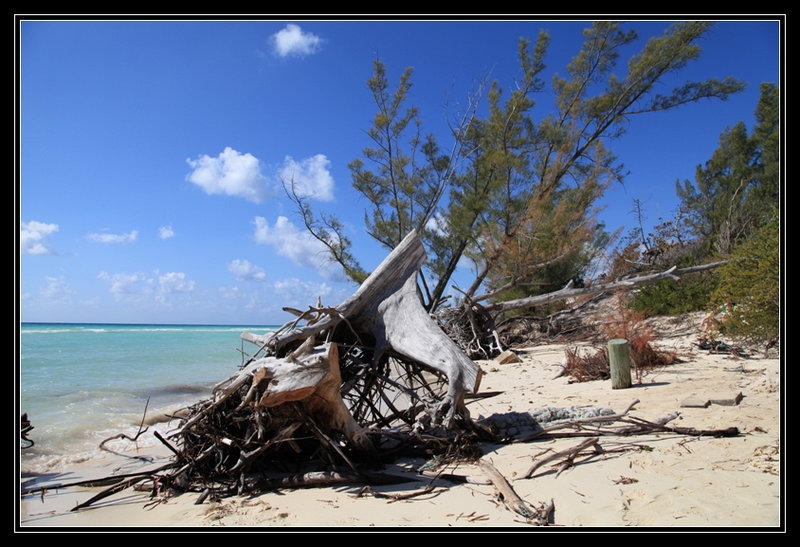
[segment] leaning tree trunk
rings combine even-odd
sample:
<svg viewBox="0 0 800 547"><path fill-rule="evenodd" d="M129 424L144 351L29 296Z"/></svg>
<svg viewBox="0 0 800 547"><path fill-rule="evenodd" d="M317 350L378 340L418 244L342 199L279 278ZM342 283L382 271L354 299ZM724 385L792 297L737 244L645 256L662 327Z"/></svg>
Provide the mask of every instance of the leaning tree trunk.
<svg viewBox="0 0 800 547"><path fill-rule="evenodd" d="M412 231L385 259L350 298L334 308L312 308L314 320L303 326L296 326L270 335L258 336L247 333L242 335L244 339L260 345L268 354L279 356L296 348L297 344L313 345L315 339L325 336L329 342L336 342L338 337L354 336L360 340L369 339L373 366L388 353L414 365L443 374L447 379L447 391L430 410L429 415L433 424L451 427L458 416L467 421L469 415L464 402L465 393L473 389L478 378L479 368L441 329L424 309L418 292L417 275L426 259L426 252L416 231ZM310 315L307 311L301 318Z"/></svg>

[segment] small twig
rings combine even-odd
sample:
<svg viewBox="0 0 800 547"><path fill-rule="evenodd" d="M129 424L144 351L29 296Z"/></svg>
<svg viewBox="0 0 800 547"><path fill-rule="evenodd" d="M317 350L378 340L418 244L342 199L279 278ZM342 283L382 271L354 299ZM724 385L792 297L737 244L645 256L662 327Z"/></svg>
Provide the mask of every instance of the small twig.
<svg viewBox="0 0 800 547"><path fill-rule="evenodd" d="M732 437L738 436L740 432L738 428L734 426L722 429L716 429L706 430L693 428L679 427L672 427L652 422L650 422L637 418L630 418L624 421L632 423L637 427L627 428L619 432L622 434L628 434L652 432L665 432L693 436Z"/></svg>
<svg viewBox="0 0 800 547"><path fill-rule="evenodd" d="M197 499L194 503L195 505L199 505L203 504L210 494L211 492L211 488L207 488Z"/></svg>
<svg viewBox="0 0 800 547"><path fill-rule="evenodd" d="M366 493L378 498L390 499L389 503L392 503L396 501L404 501L412 498L430 493L434 491L435 487L431 485L428 485L419 490L403 494L389 494L376 491L370 486L365 486L359 490L355 497L363 497Z"/></svg>
<svg viewBox="0 0 800 547"><path fill-rule="evenodd" d="M132 442L136 442L140 436L148 430L148 426L143 429L147 410L150 398L148 397L138 430L135 436L131 437L122 433L104 440L100 443L99 448L117 455L128 457L132 457L118 453L105 447L104 445L111 440L120 439L126 439ZM142 459L138 457L133 458Z"/></svg>
<svg viewBox="0 0 800 547"><path fill-rule="evenodd" d="M485 485L492 484L490 479L478 477L448 473L427 471L420 471L419 474L427 478L444 480L458 484L468 484Z"/></svg>
<svg viewBox="0 0 800 547"><path fill-rule="evenodd" d="M247 474L243 480L249 492L255 489L264 491L285 488L299 488L340 485L346 484L377 485L393 485L406 483L412 480L397 476L383 473L374 474L370 473L342 473L331 471L317 471L281 477L271 477L266 473L262 472Z"/></svg>
<svg viewBox="0 0 800 547"><path fill-rule="evenodd" d="M565 457L565 465L562 466L557 475L561 473L566 467L571 466L577 456L584 450L591 447L597 452L599 448L598 444L599 439L595 437L583 441L577 445L568 449L560 451L538 461L531 466L524 476L524 478L531 478L538 469L543 465L552 461Z"/></svg>
<svg viewBox="0 0 800 547"><path fill-rule="evenodd" d="M34 441L28 438L27 435L34 427L31 423L27 416L27 412L21 416L21 427L20 434L21 440L29 444L20 447L24 449L30 448L34 446Z"/></svg>
<svg viewBox="0 0 800 547"><path fill-rule="evenodd" d="M76 511L87 507L95 502L105 498L123 490L150 477L149 473L129 478L105 490L94 496L85 502L78 505L71 509L71 511Z"/></svg>
<svg viewBox="0 0 800 547"><path fill-rule="evenodd" d="M323 444L326 444L334 450L345 462L358 476L360 472L338 445L321 429L307 412L303 412L299 407L306 422L311 428L314 434L320 439Z"/></svg>
<svg viewBox="0 0 800 547"><path fill-rule="evenodd" d="M163 444L173 453L180 458L182 457L181 453L168 442L158 431L154 431L154 436Z"/></svg>

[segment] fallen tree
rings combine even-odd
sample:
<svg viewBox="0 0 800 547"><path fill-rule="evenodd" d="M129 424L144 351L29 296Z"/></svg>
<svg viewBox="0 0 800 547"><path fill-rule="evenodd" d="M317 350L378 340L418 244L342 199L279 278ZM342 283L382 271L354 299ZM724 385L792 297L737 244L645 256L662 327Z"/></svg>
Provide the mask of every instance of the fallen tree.
<svg viewBox="0 0 800 547"><path fill-rule="evenodd" d="M574 287L574 281L570 280L562 289L550 293L512 300L482 303L483 297L470 298L466 295L458 305L441 310L435 314L441 328L458 343L461 348L468 356L478 359L492 358L504 350L497 332L498 319L508 312L523 310L537 306L567 299L628 290L638 285L669 279L677 280L680 276L716 268L730 262L726 260L683 268L672 267L663 271L579 287Z"/></svg>

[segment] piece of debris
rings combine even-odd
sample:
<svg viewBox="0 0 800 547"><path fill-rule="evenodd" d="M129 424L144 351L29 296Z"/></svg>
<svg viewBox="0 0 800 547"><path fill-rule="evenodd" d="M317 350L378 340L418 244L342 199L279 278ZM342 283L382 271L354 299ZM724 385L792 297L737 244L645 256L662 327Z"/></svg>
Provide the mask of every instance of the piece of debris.
<svg viewBox="0 0 800 547"><path fill-rule="evenodd" d="M576 457L580 455L585 450L589 450L589 454L596 453L600 453L602 450L598 444L600 438L596 437L591 437L584 440L578 444L568 449L550 454L536 461L528 470L523 478L532 478L537 470L545 464L564 458L560 465L556 477L564 470L572 466Z"/></svg>
<svg viewBox="0 0 800 547"><path fill-rule="evenodd" d="M491 481L495 487L500 498L507 508L521 516L530 524L546 526L549 522L551 514L554 509L552 500L547 504L542 504L538 507L532 507L516 493L511 485L505 477L487 459L483 458L478 463L482 471Z"/></svg>
<svg viewBox="0 0 800 547"><path fill-rule="evenodd" d="M570 407L546 407L536 408L526 412L509 412L502 414L495 414L480 420L479 422L493 431L501 438L525 437L539 433L549 427L572 420L602 416L609 416L614 414L614 410L606 407L583 408L572 406Z"/></svg>
<svg viewBox="0 0 800 547"><path fill-rule="evenodd" d="M680 406L684 408L705 408L711 405L730 406L737 406L743 397L742 393L740 392L732 396L719 396L711 398L703 398L693 394L688 397L681 402Z"/></svg>
<svg viewBox="0 0 800 547"><path fill-rule="evenodd" d="M497 356L494 360L497 364L505 364L518 363L522 361L517 354L510 350L506 350Z"/></svg>
<svg viewBox="0 0 800 547"><path fill-rule="evenodd" d="M21 422L20 437L25 445L20 447L24 449L34 446L34 441L28 438L28 433L34 428L29 419L28 420L27 412L21 416Z"/></svg>

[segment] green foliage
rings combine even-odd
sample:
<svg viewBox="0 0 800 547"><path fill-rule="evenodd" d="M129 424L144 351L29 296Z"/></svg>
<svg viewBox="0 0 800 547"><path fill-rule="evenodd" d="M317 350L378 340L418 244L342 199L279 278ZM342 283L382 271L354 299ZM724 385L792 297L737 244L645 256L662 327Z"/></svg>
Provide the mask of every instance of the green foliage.
<svg viewBox="0 0 800 547"><path fill-rule="evenodd" d="M708 258L691 237L691 230L685 215L679 210L673 219L669 220L660 219L660 223L654 227L652 232L645 233L643 226L643 214L640 204L637 200L634 211L639 219L639 226L629 234L626 245L617 258L614 268L614 278L643 270L664 271L674 266L687 267L707 262ZM702 310L707 307L710 297L717 284L717 274L712 270L686 275L677 280L669 279L641 286L632 292L629 302L630 308L648 317L656 315L673 315Z"/></svg>
<svg viewBox="0 0 800 547"><path fill-rule="evenodd" d="M779 184L779 160L778 89L772 84L762 84L760 101L756 110L756 126L752 134L748 135L746 125L742 121L726 129L720 137L720 145L709 160L703 165L697 167L694 184L689 181L678 183L676 189L684 210L688 212L695 236L703 242L707 253L729 254L736 245L744 241L768 220L769 212L778 204Z"/></svg>
<svg viewBox="0 0 800 547"><path fill-rule="evenodd" d="M402 73L396 90L391 91L385 65L379 60L374 61L374 73L367 83L378 111L368 132L373 145L363 150L364 159L357 159L348 164L352 174L353 186L373 205L365 217L366 228L370 235L389 249L393 248L413 229L421 231L434 212L447 174L448 158L442 155L433 136L422 136L418 108L404 106L412 85L411 78L413 71L410 67Z"/></svg>
<svg viewBox="0 0 800 547"><path fill-rule="evenodd" d="M677 315L689 312L701 311L707 309L712 295L718 284L718 275L713 271L690 274L678 280L665 280L652 283L643 286L634 293L629 303L630 308L641 313L646 317L661 315Z"/></svg>
<svg viewBox="0 0 800 547"><path fill-rule="evenodd" d="M733 304L730 318L725 323L726 335L742 339L763 342L773 342L778 340L780 327L780 260L779 241L780 235L778 215L774 214L772 220L758 231L734 252L732 262L724 266L720 273L720 284L714 295L715 302Z"/></svg>
<svg viewBox="0 0 800 547"><path fill-rule="evenodd" d="M623 30L619 22L599 21L584 31L584 45L567 67L567 77L555 76L553 82L557 111L536 124L528 123L527 170L517 170L531 179L525 207L512 209L510 201L496 211L505 212L506 218L496 216L490 230L480 231L482 241L490 243L474 250L476 258L484 257L484 268L477 281L489 278L489 288L504 287L509 279L524 283L558 284L563 282L566 271L576 274L589 262L581 258L580 248L591 248L600 238L609 237L599 225L594 229L566 230L559 233L560 250L553 249L550 259L562 256L565 264L553 264L536 252L520 253L520 247L533 252L528 242L535 239L541 252L547 245L547 224L552 222L552 213L535 203L537 199L550 199L557 205L565 188L573 187L592 197L584 206L580 220L586 224L595 212L589 205L597 196L594 191L622 178L622 167L605 148L605 142L623 134L630 117L640 113L672 109L686 103L709 98L723 99L743 88L743 84L730 79L688 83L673 90L670 95L657 94L656 90L665 76L683 68L699 55L700 48L694 43L709 30L710 24L702 22L677 23L669 27L663 36L649 40L642 52L629 60L626 75L621 79L614 74L621 49L637 38L635 32ZM514 293L503 291L502 300L511 297ZM474 283L468 294L475 294ZM530 271L521 274L523 267Z"/></svg>
<svg viewBox="0 0 800 547"><path fill-rule="evenodd" d="M638 241L644 250L637 259L642 262L644 255L652 267L665 269L673 265L685 266L750 251L736 250L741 245L753 245L754 234L771 219L778 202L779 182L779 131L778 90L773 84L762 84L760 100L755 112L756 126L749 136L744 121L726 129L720 137L720 145L705 164L697 167L695 185L686 180L676 188L682 204L674 220L661 223L652 234L638 233ZM729 266L725 270L692 275L678 281L664 281L640 288L630 303L633 308L650 315L669 315L718 307L725 300L723 288L731 289L733 270L738 271L738 266ZM747 320L749 324L763 325L776 310L770 306L761 308L765 315ZM769 272L761 272L766 276L759 280L765 283L771 278ZM768 268L768 262L760 262L758 268ZM767 295L767 289L763 287L757 291ZM743 325L738 332L751 330Z"/></svg>

